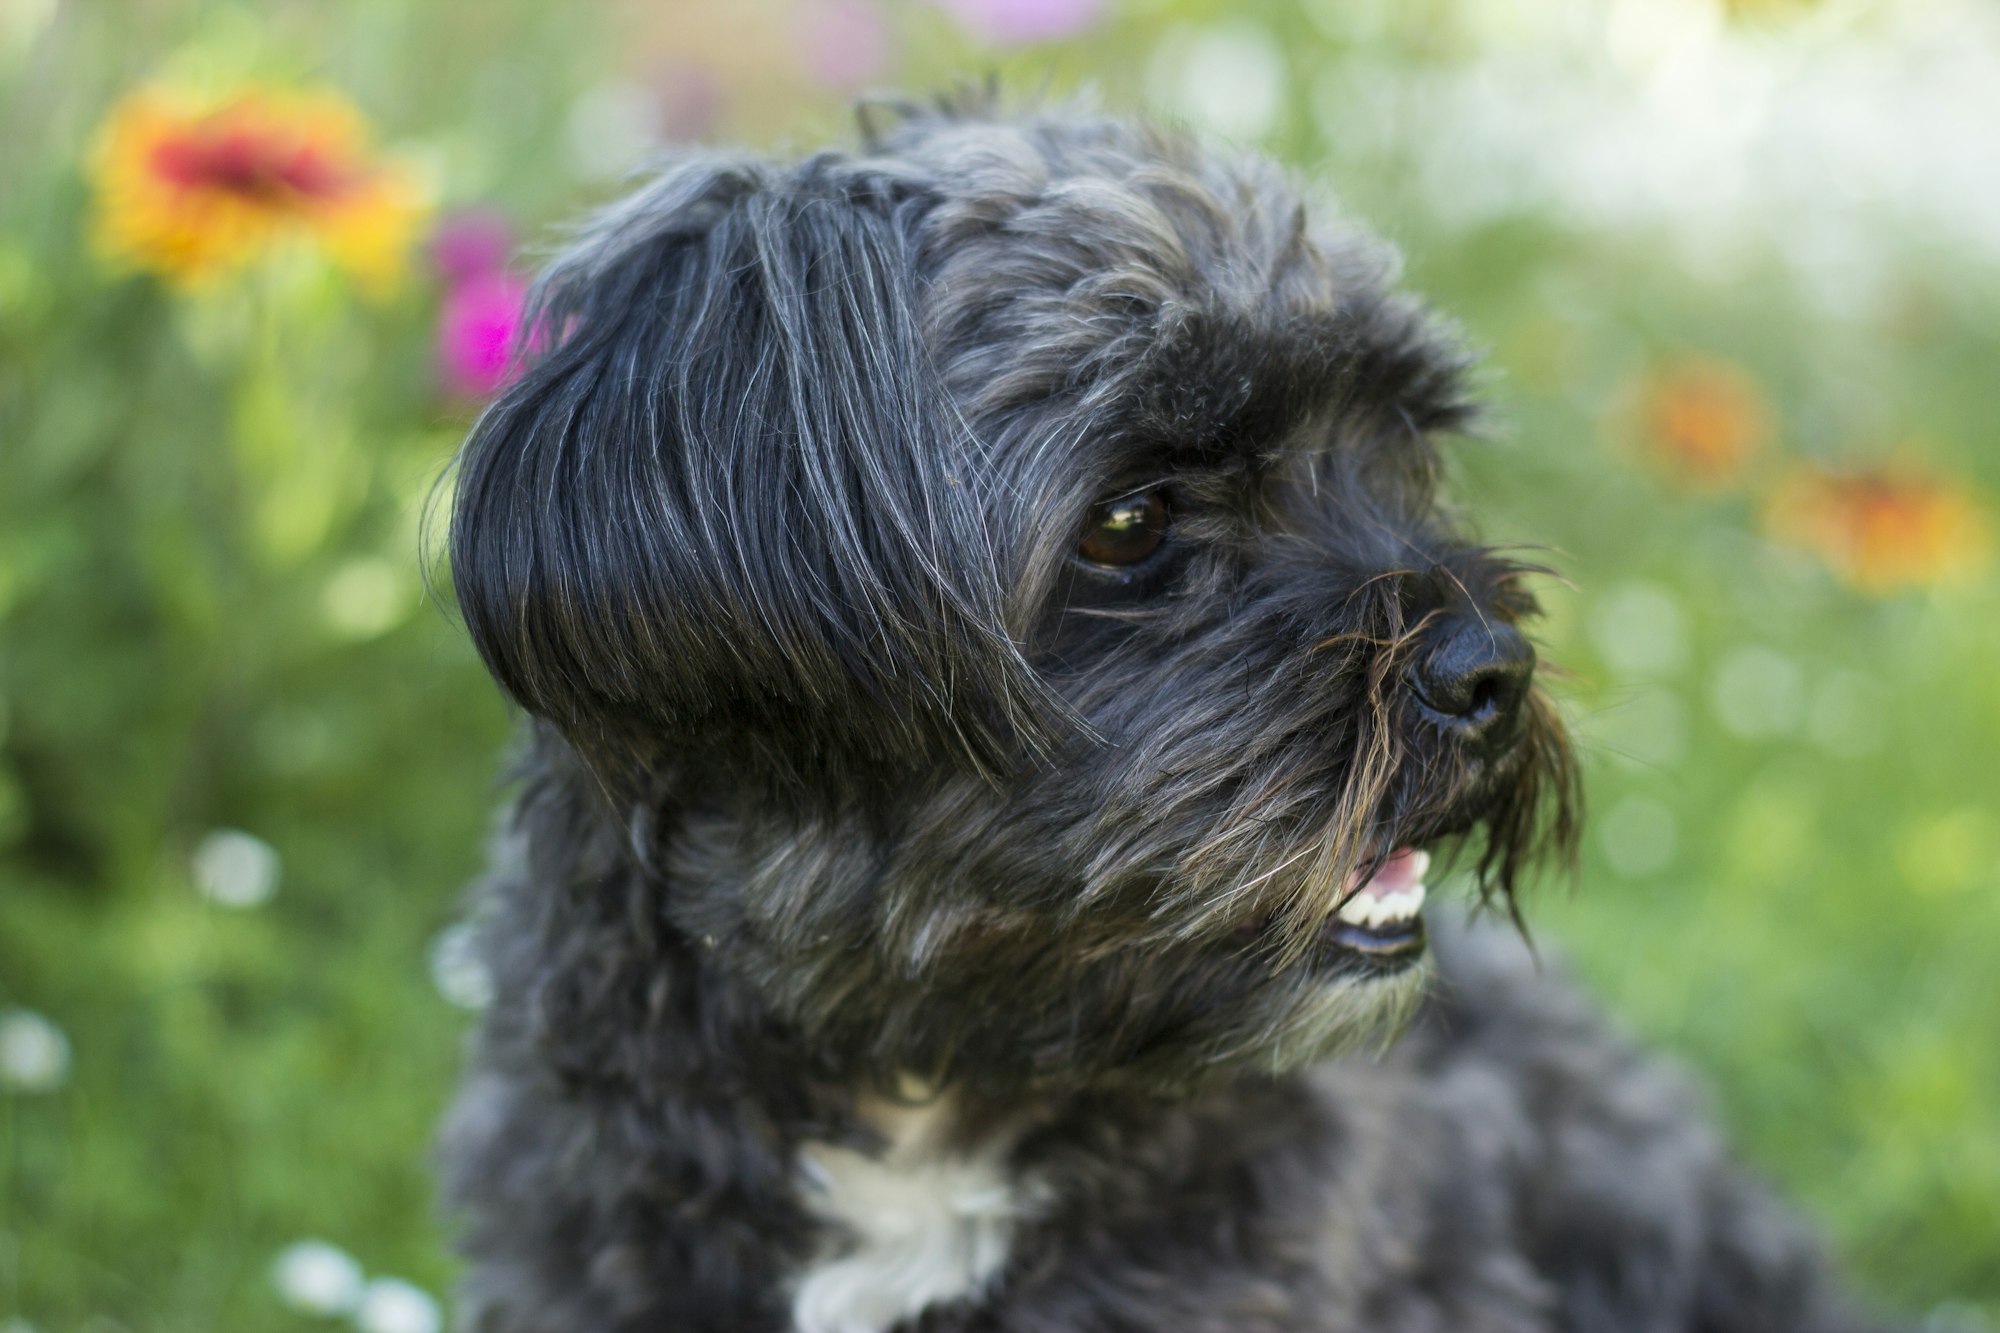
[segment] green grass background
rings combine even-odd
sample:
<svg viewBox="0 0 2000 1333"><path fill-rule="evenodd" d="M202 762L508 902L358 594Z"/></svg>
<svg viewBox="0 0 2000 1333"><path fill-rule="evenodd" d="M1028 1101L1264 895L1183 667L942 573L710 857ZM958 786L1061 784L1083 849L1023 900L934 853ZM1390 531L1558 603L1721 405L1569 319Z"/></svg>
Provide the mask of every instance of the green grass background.
<svg viewBox="0 0 2000 1333"><path fill-rule="evenodd" d="M800 75L793 50L737 42L713 5L550 6L515 0L50 4L0 5L0 993L62 1029L74 1060L60 1089L0 1092L0 1315L46 1333L248 1333L318 1326L278 1303L267 1270L282 1246L313 1235L443 1295L453 1274L426 1156L469 1018L438 995L426 963L489 829L508 719L469 650L420 581L425 500L469 416L436 387L430 343L440 289L421 275L388 303L369 304L312 262L275 261L198 298L104 267L88 249L90 135L119 96L152 76L331 84L357 101L390 145L423 165L446 206L498 206L532 238L617 188L573 148L576 102L609 78L675 80L712 67L724 139L803 144L840 129L842 95ZM1994 804L2000 714L2000 588L1990 566L1945 586L1871 597L1761 535L1759 485L1787 458L1860 459L1910 451L1977 499L2000 482L1991 444L2000 283L1991 267L1886 228L1873 237L1889 296L1837 319L1777 253L1704 274L1657 246L1544 209L1444 221L1418 182L1422 143L1326 133L1311 89L1349 66L1401 73L1477 54L1467 4L1335 7L1152 0L1123 6L1079 39L1014 54L982 50L926 5L894 8L888 81L924 88L998 68L1015 88L1095 86L1114 107L1145 101L1149 52L1218 23L1263 30L1293 76L1262 140L1398 241L1413 285L1459 316L1486 353L1495 438L1459 449L1454 484L1492 540L1546 543L1571 582L1549 587L1544 640L1587 754L1595 825L1575 887L1545 885L1528 912L1629 1026L1703 1071L1744 1154L1804 1202L1866 1287L1895 1307L1974 1329L2000 1317L2000 836ZM1726 360L1760 386L1777 426L1760 473L1718 496L1690 495L1618 439L1617 406L1653 368L1692 353ZM247 829L277 850L283 878L267 906L225 909L191 887L189 855L213 828ZM1746 661L1776 683L1763 730L1732 727L1729 691ZM1816 6L1751 6L1759 40L1784 41ZM742 11L784 34L786 0L755 0Z"/></svg>

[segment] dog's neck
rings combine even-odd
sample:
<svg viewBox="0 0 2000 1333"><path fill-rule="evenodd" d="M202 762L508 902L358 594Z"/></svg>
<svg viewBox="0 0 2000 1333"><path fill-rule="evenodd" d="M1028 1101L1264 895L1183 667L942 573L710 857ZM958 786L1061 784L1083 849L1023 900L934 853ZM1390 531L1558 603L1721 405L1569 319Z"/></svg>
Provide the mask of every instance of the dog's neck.
<svg viewBox="0 0 2000 1333"><path fill-rule="evenodd" d="M498 957L501 999L489 1024L490 1060L548 1063L578 1136L606 1145L630 1180L649 1183L615 1224L631 1261L670 1278L671 1303L647 1308L672 1327L787 1328L792 1333L875 1333L980 1297L1058 1208L1057 1177L1035 1165L1036 1143L1078 1116L1104 1127L1114 1116L1083 1088L1015 1096L1000 1088L936 1090L909 1082L887 1094L792 1032L699 933L674 925L668 906L679 882L670 868L640 852L641 832L619 818L577 764L549 762L523 794L519 846L501 855L520 869L499 886L494 906L512 919L498 933L534 946ZM1128 1144L1167 1106L1119 1096ZM483 1104L469 1096L459 1110L470 1132L482 1132ZM674 816L671 800L648 806L662 822ZM514 1051L515 1041L532 1042L532 1057Z"/></svg>
<svg viewBox="0 0 2000 1333"><path fill-rule="evenodd" d="M643 854L639 830L623 819L568 750L544 737L543 759L522 798L518 842L501 856L521 868L495 901L514 921L501 934L536 940L533 950L494 959L497 966L532 969L499 978L502 998L489 1041L532 1037L537 1059L551 1061L581 1135L616 1145L633 1179L659 1182L665 1191L630 1218L633 1262L673 1272L677 1306L655 1312L690 1327L788 1327L796 1333L878 1333L931 1309L975 1296L999 1273L1034 1194L1016 1180L1008 1162L1028 1120L912 1083L883 1096L818 1061L700 936L672 925L668 908L678 880ZM468 1097L460 1111L475 1131L481 1105ZM671 797L647 805L663 821L676 807ZM548 909L552 894L568 900L562 911Z"/></svg>
<svg viewBox="0 0 2000 1333"><path fill-rule="evenodd" d="M862 1096L855 1107L858 1120L880 1140L866 1147L816 1142L804 1144L798 1153L808 1206L828 1228L817 1254L793 1279L791 1308L794 1333L879 1333L934 1307L975 1297L996 1277L1012 1250L1015 1229L1035 1211L1040 1193L1034 1182L1011 1169L1008 1158L1024 1127L1019 1121L985 1127L970 1143L962 1137L959 1099L906 1078L897 1098Z"/></svg>

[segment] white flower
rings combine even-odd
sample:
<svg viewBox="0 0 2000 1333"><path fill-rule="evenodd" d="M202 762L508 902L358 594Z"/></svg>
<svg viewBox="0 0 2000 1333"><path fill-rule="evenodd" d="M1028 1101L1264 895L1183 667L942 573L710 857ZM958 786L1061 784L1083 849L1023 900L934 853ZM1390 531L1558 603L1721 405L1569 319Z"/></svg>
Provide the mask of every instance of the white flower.
<svg viewBox="0 0 2000 1333"><path fill-rule="evenodd" d="M378 1278L368 1283L358 1308L354 1314L354 1324L365 1333L438 1333L442 1325L441 1311L436 1301L420 1288L396 1278Z"/></svg>
<svg viewBox="0 0 2000 1333"><path fill-rule="evenodd" d="M486 1007L492 1001L494 986L490 971L478 953L476 930L470 923L459 923L441 932L432 943L429 953L429 967L434 986L447 1001L462 1008L478 1010Z"/></svg>
<svg viewBox="0 0 2000 1333"><path fill-rule="evenodd" d="M48 1092L60 1087L66 1079L70 1066L70 1047L67 1038L55 1024L38 1014L25 1010L0 1011L0 1089L24 1092Z"/></svg>
<svg viewBox="0 0 2000 1333"><path fill-rule="evenodd" d="M244 831L218 828L202 838L193 855L191 868L193 883L206 898L224 907L245 908L261 905L272 897L278 885L280 863L278 854L268 843Z"/></svg>
<svg viewBox="0 0 2000 1333"><path fill-rule="evenodd" d="M296 1242L280 1252L272 1267L272 1282L282 1301L295 1310L322 1315L342 1314L355 1309L362 1297L364 1275L360 1265L341 1249L324 1241L310 1239Z"/></svg>

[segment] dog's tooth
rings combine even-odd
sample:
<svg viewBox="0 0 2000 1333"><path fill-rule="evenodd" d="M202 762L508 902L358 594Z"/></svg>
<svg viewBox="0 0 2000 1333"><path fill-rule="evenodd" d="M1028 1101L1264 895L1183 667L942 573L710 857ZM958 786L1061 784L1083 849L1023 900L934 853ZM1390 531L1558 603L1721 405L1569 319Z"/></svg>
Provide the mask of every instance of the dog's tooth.
<svg viewBox="0 0 2000 1333"><path fill-rule="evenodd" d="M1431 863L1431 855L1425 850L1414 850L1409 855L1410 879L1420 888L1425 875Z"/></svg>
<svg viewBox="0 0 2000 1333"><path fill-rule="evenodd" d="M1336 912L1336 918L1346 923L1367 928L1375 928L1412 919L1420 912L1426 897L1425 885L1418 883L1407 888L1384 894L1361 892L1350 896Z"/></svg>

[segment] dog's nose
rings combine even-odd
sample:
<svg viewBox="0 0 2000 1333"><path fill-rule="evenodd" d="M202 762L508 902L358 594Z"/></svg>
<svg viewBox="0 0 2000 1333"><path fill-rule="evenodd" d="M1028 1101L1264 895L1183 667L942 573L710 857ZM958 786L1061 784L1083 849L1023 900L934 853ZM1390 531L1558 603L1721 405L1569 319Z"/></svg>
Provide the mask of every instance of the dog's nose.
<svg viewBox="0 0 2000 1333"><path fill-rule="evenodd" d="M1443 617L1429 637L1430 648L1410 669L1410 683L1417 700L1431 719L1474 749L1493 752L1511 742L1516 734L1536 661L1534 649L1514 627L1494 619L1453 614Z"/></svg>

